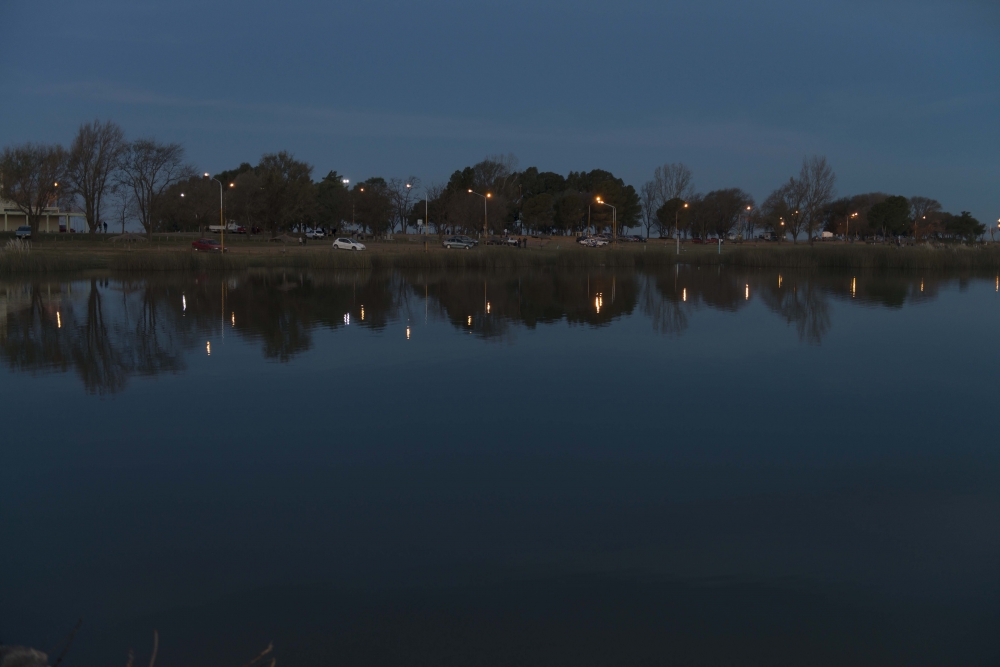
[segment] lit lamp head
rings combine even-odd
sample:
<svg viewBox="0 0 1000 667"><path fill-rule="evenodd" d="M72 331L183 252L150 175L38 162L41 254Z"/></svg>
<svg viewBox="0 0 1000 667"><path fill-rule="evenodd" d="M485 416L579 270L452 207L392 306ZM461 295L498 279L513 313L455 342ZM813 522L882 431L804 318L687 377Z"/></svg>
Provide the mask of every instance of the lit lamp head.
<svg viewBox="0 0 1000 667"><path fill-rule="evenodd" d="M486 196L487 198L491 198L491 193L487 193Z"/></svg>
<svg viewBox="0 0 1000 667"><path fill-rule="evenodd" d="M210 174L206 172L203 175L205 179L210 178Z"/></svg>

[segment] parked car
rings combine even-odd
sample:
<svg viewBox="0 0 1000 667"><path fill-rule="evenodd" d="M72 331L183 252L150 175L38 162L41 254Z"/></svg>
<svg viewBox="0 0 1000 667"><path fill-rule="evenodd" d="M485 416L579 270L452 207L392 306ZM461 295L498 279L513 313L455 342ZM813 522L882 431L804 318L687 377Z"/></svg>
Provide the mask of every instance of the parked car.
<svg viewBox="0 0 1000 667"><path fill-rule="evenodd" d="M191 243L193 251L222 252L223 250L222 246L219 241L214 239L202 238ZM228 249L224 250L228 252Z"/></svg>
<svg viewBox="0 0 1000 667"><path fill-rule="evenodd" d="M305 237L312 240L321 239L325 238L325 232L321 229L307 229L305 233Z"/></svg>
<svg viewBox="0 0 1000 667"><path fill-rule="evenodd" d="M646 239L640 235L632 235L625 238L632 242L645 243Z"/></svg>
<svg viewBox="0 0 1000 667"><path fill-rule="evenodd" d="M23 225L18 227L15 233L16 238L24 239L27 238L31 238L32 234L31 226L27 225Z"/></svg>
<svg viewBox="0 0 1000 667"><path fill-rule="evenodd" d="M443 241L443 247L450 249L471 249L475 245L469 241L471 241L468 237L452 236Z"/></svg>
<svg viewBox="0 0 1000 667"><path fill-rule="evenodd" d="M332 247L336 249L358 251L366 250L366 246L361 243L348 238L340 237L333 242Z"/></svg>
<svg viewBox="0 0 1000 667"><path fill-rule="evenodd" d="M473 247L477 246L479 243L479 241L470 237L466 235L457 235L457 238L461 239Z"/></svg>
<svg viewBox="0 0 1000 667"><path fill-rule="evenodd" d="M521 242L519 238L513 237L508 237L504 240L507 246L511 246L520 247Z"/></svg>

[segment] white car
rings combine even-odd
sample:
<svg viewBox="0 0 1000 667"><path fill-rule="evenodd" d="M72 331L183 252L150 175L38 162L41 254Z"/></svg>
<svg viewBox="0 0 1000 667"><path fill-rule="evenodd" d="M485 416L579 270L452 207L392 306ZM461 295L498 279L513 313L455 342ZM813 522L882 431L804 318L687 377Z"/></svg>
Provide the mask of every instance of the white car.
<svg viewBox="0 0 1000 667"><path fill-rule="evenodd" d="M353 240L346 238L338 238L332 244L334 249L351 250L358 251L366 249L365 245Z"/></svg>
<svg viewBox="0 0 1000 667"><path fill-rule="evenodd" d="M308 229L305 233L305 238L314 240L317 239L321 239L325 237L325 232L321 229Z"/></svg>

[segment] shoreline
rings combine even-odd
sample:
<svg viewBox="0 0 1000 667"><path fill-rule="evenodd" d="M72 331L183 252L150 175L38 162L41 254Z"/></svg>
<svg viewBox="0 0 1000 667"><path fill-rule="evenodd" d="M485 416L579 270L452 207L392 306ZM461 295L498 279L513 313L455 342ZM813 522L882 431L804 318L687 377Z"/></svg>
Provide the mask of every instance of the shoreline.
<svg viewBox="0 0 1000 667"><path fill-rule="evenodd" d="M1000 271L1000 244L930 246L903 246L837 242L805 243L742 243L723 245L721 255L715 245L682 244L682 253L677 256L673 242L652 239L647 243L631 243L612 248L579 248L572 237L531 240L528 248L480 247L469 250L450 250L409 241L367 242L368 250L360 252L334 251L328 241L313 241L304 246L274 244L240 238L229 243L225 256L194 252L189 249L190 239L157 235L151 241L124 248L112 246L106 239L43 239L24 253L0 248L0 276L51 274L86 271L124 272L189 271L240 271L250 269L366 270L401 269L511 269L646 268L672 266L676 264L749 268L854 269L885 271L944 270Z"/></svg>

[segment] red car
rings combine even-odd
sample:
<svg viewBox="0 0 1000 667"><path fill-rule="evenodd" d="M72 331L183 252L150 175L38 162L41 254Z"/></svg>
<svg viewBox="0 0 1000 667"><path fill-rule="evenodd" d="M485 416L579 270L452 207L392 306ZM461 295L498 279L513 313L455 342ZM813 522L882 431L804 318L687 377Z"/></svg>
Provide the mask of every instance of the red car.
<svg viewBox="0 0 1000 667"><path fill-rule="evenodd" d="M223 250L222 246L218 240L203 238L196 241L192 242L192 250L199 251L220 252ZM228 248L224 251L228 252Z"/></svg>

